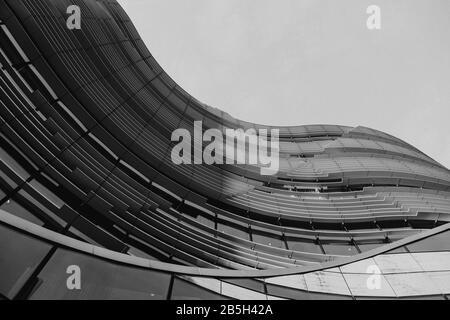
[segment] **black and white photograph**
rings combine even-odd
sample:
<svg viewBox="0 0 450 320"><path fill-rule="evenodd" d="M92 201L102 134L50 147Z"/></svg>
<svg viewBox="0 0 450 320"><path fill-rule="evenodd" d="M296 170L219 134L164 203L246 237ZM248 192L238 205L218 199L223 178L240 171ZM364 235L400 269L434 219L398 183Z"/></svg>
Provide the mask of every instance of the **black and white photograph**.
<svg viewBox="0 0 450 320"><path fill-rule="evenodd" d="M285 318L290 309L328 300L450 300L450 46L450 0L0 0L0 301L0 308L14 300L144 300L153 315L146 318L170 316L180 319Z"/></svg>

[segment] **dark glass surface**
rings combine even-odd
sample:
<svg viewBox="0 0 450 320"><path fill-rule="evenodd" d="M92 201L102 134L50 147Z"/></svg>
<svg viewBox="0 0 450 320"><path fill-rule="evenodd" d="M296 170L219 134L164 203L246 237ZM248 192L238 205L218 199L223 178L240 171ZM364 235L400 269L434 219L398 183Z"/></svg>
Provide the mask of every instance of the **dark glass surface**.
<svg viewBox="0 0 450 320"><path fill-rule="evenodd" d="M355 255L359 253L356 248L352 243L348 242L323 242L321 241L322 246L326 254L335 255L339 255L348 256Z"/></svg>
<svg viewBox="0 0 450 320"><path fill-rule="evenodd" d="M242 287L247 288L251 290L256 291L263 293L265 292L264 287L264 283L261 281L256 280L252 279L223 279L224 282L227 282Z"/></svg>
<svg viewBox="0 0 450 320"><path fill-rule="evenodd" d="M284 298L288 299L303 300L309 300L310 298L309 293L306 291L299 290L291 288L284 287L270 284L266 284L267 290L267 294L270 295Z"/></svg>
<svg viewBox="0 0 450 320"><path fill-rule="evenodd" d="M405 249L407 248L403 246L398 248L397 248L393 250L386 252L390 254L399 253L405 253L409 252Z"/></svg>
<svg viewBox="0 0 450 320"><path fill-rule="evenodd" d="M213 222L210 218L209 220L208 218L201 215L197 215L196 219L197 219L198 222L211 228L214 228L214 220Z"/></svg>
<svg viewBox="0 0 450 320"><path fill-rule="evenodd" d="M411 252L422 252L445 251L450 251L450 231L446 231L407 245L408 250Z"/></svg>
<svg viewBox="0 0 450 320"><path fill-rule="evenodd" d="M62 249L58 249L39 275L41 282L32 294L31 299L137 299L166 299L167 297L170 280L170 275L165 273L126 266L114 263L80 253L72 252ZM68 290L66 282L70 275L66 273L67 268L72 265L79 266L81 273L81 290Z"/></svg>
<svg viewBox="0 0 450 320"><path fill-rule="evenodd" d="M174 280L171 298L171 300L223 300L227 299L227 298L218 294L203 288L195 285L187 281L175 277Z"/></svg>
<svg viewBox="0 0 450 320"><path fill-rule="evenodd" d="M254 242L274 247L281 248L285 249L286 247L284 242L281 237L281 234L279 234L264 232L261 228L253 227L252 225L252 237Z"/></svg>
<svg viewBox="0 0 450 320"><path fill-rule="evenodd" d="M364 252L372 250L384 245L386 243L379 242L365 243L361 242L357 242L357 245L361 252Z"/></svg>
<svg viewBox="0 0 450 320"><path fill-rule="evenodd" d="M0 205L0 209L12 214L13 215L42 226L43 222L22 206L17 203L17 202L13 200L10 200L6 202L1 206Z"/></svg>
<svg viewBox="0 0 450 320"><path fill-rule="evenodd" d="M20 289L37 266L51 249L51 245L12 230L0 225L0 293L10 298L13 293L17 293L16 289Z"/></svg>
<svg viewBox="0 0 450 320"><path fill-rule="evenodd" d="M13 189L17 187L17 184L11 179L2 171L0 169L0 179L3 179L6 184L7 184Z"/></svg>
<svg viewBox="0 0 450 320"><path fill-rule="evenodd" d="M289 250L313 253L322 254L322 249L321 251L320 245L316 244L313 240L297 238L295 237L286 237Z"/></svg>
<svg viewBox="0 0 450 320"><path fill-rule="evenodd" d="M249 240L249 234L246 227L234 224L233 223L234 226L226 224L221 223L217 223L217 230L221 232L226 234L231 235L247 240Z"/></svg>

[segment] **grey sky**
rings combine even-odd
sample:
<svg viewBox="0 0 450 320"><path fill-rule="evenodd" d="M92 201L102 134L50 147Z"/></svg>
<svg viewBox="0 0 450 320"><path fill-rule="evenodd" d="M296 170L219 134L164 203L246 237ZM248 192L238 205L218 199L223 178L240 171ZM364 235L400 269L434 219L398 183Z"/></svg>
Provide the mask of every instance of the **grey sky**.
<svg viewBox="0 0 450 320"><path fill-rule="evenodd" d="M152 53L162 66L176 82L199 100L223 110L240 119L264 124L281 125L295 125L325 123L355 126L361 125L387 132L414 145L450 169L450 0L342 0L120 0ZM382 30L370 32L366 27L366 8L372 4L381 6Z"/></svg>

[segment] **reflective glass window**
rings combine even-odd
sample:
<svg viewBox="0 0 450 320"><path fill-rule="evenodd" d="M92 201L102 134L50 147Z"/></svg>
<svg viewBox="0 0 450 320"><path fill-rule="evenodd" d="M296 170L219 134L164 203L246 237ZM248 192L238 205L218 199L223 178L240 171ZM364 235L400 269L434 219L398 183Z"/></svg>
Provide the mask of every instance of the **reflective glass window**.
<svg viewBox="0 0 450 320"><path fill-rule="evenodd" d="M386 252L390 254L399 253L405 253L409 252L405 249L407 248L403 246L398 248L397 248L393 250Z"/></svg>
<svg viewBox="0 0 450 320"><path fill-rule="evenodd" d="M247 288L252 290L264 293L265 292L264 287L264 283L261 281L256 280L252 279L221 279L225 282L231 283L241 287Z"/></svg>
<svg viewBox="0 0 450 320"><path fill-rule="evenodd" d="M287 236L286 238L289 250L304 252L314 253L318 254L322 254L322 249L321 251L320 245L316 244L313 240L294 237Z"/></svg>
<svg viewBox="0 0 450 320"><path fill-rule="evenodd" d="M175 277L172 290L171 300L223 300L227 298L208 290L184 280Z"/></svg>
<svg viewBox="0 0 450 320"><path fill-rule="evenodd" d="M167 298L168 291L171 275L162 272L144 269L127 265L122 265L84 254L63 249L58 249L46 265L39 275L40 283L33 293L30 299L132 299L159 300ZM79 266L81 273L81 290L68 290L66 283L68 276L66 272L67 268L72 265Z"/></svg>
<svg viewBox="0 0 450 320"><path fill-rule="evenodd" d="M450 231L446 231L429 237L413 243L406 245L410 252L419 252L440 251L450 251Z"/></svg>
<svg viewBox="0 0 450 320"><path fill-rule="evenodd" d="M237 221L233 221L230 219L224 216L220 216L217 220L217 230L221 232L226 234L235 236L243 239L248 240L250 239L248 227L248 225Z"/></svg>
<svg viewBox="0 0 450 320"><path fill-rule="evenodd" d="M331 242L321 241L322 246L326 254L335 255L339 255L348 256L355 255L359 253L356 248L352 243L348 242Z"/></svg>
<svg viewBox="0 0 450 320"><path fill-rule="evenodd" d="M369 250L375 249L385 244L386 243L380 242L357 242L357 245L361 252L362 252L371 251Z"/></svg>
<svg viewBox="0 0 450 320"><path fill-rule="evenodd" d="M198 222L211 228L214 228L215 222L210 219L201 215L197 215L196 219L197 219Z"/></svg>
<svg viewBox="0 0 450 320"><path fill-rule="evenodd" d="M13 200L9 200L3 204L0 208L0 209L5 211L13 215L42 226L44 224L41 220L34 216L31 212L20 205L15 201Z"/></svg>
<svg viewBox="0 0 450 320"><path fill-rule="evenodd" d="M51 245L10 229L0 224L0 270L1 274L0 279L0 293L10 298L20 289L36 267L51 249Z"/></svg>
<svg viewBox="0 0 450 320"><path fill-rule="evenodd" d="M11 189L15 189L18 185L2 171L0 169L0 179L4 180L4 181Z"/></svg>
<svg viewBox="0 0 450 320"><path fill-rule="evenodd" d="M291 288L274 285L268 284L266 284L267 290L267 294L273 296L289 299L302 300L308 300L310 299L310 295L307 291L299 290Z"/></svg>
<svg viewBox="0 0 450 320"><path fill-rule="evenodd" d="M281 237L281 234L278 234L266 232L262 229L257 227L252 226L252 234L253 242L254 242L274 247L281 248L286 248L285 244Z"/></svg>

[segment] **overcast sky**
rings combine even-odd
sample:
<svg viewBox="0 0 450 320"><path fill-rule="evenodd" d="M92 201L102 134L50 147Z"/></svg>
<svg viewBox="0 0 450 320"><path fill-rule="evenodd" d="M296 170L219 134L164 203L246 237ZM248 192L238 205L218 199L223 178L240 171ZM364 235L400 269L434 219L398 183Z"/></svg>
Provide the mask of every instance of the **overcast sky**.
<svg viewBox="0 0 450 320"><path fill-rule="evenodd" d="M240 119L263 124L282 125L322 124L361 125L384 131L407 141L446 166L450 169L450 0L348 0L342 1L326 0L119 0L133 21L152 54L175 81L200 101L221 109ZM368 5L378 5L381 9L381 30L369 31L366 26Z"/></svg>

